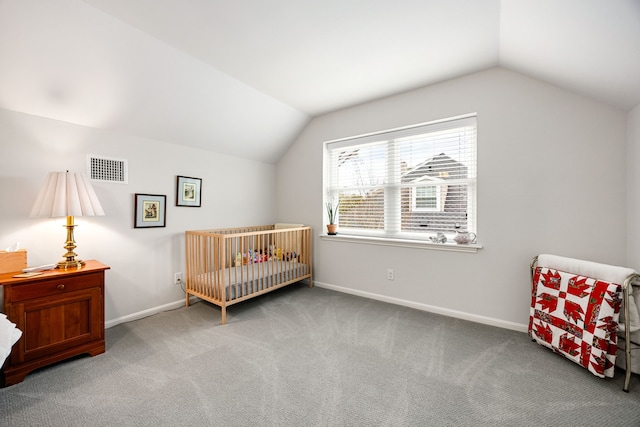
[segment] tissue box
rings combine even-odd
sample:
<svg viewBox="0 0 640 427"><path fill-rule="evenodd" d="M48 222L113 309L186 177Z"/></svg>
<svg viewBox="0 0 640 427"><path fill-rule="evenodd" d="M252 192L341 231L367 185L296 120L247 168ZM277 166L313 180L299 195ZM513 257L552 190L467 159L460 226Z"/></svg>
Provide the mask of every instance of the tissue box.
<svg viewBox="0 0 640 427"><path fill-rule="evenodd" d="M0 273L8 273L20 271L27 267L27 251L24 249L20 249L14 252L9 252L2 250L0 252Z"/></svg>

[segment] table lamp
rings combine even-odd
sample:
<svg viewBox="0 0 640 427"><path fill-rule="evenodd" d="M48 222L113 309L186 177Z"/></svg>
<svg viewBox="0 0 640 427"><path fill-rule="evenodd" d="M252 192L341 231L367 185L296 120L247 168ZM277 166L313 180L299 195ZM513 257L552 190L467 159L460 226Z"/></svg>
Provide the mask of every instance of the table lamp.
<svg viewBox="0 0 640 427"><path fill-rule="evenodd" d="M64 248L68 251L63 255L64 259L56 264L58 269L78 268L85 264L82 260L74 258L78 255L73 251L76 247L73 233L75 227L74 216L103 216L104 212L88 178L85 174L67 172L50 172L39 194L30 214L31 217L66 217L67 239Z"/></svg>

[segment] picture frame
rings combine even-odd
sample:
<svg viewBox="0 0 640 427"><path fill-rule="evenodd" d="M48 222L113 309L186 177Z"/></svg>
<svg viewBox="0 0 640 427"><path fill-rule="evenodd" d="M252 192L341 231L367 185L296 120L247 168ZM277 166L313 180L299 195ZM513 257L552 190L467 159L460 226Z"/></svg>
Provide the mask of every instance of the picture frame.
<svg viewBox="0 0 640 427"><path fill-rule="evenodd" d="M142 194L136 192L135 197L134 222L134 228L143 228L166 227L166 195Z"/></svg>
<svg viewBox="0 0 640 427"><path fill-rule="evenodd" d="M176 206L195 207L201 207L201 195L202 179L198 178L182 176L177 176Z"/></svg>

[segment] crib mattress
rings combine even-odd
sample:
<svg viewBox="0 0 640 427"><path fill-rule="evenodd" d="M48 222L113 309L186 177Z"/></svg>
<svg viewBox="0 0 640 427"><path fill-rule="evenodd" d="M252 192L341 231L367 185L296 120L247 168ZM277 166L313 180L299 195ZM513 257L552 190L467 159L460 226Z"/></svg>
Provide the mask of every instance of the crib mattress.
<svg viewBox="0 0 640 427"><path fill-rule="evenodd" d="M283 283L301 279L308 274L310 270L309 265L303 263L287 261L268 261L266 262L250 264L226 268L220 271L204 273L196 277L197 286L202 286L223 279L226 290L226 300L229 301L249 295L272 287Z"/></svg>

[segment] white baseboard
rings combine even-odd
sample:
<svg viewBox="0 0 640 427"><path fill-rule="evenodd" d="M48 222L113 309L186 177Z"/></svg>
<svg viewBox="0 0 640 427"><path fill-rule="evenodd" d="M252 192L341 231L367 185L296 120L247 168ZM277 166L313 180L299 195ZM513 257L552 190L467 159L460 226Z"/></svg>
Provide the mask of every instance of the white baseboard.
<svg viewBox="0 0 640 427"><path fill-rule="evenodd" d="M166 304L131 314L107 321L105 321L105 329L124 323L144 318L158 313L175 309L180 308L185 306L185 300L183 297L182 299ZM194 297L189 298L192 304L198 301L198 299Z"/></svg>
<svg viewBox="0 0 640 427"><path fill-rule="evenodd" d="M420 310L443 315L479 323L527 333L528 329L528 325L511 322L484 316L477 315L459 311L429 305L412 301L356 290L333 285L314 280L314 286L363 297L389 303L408 307Z"/></svg>
<svg viewBox="0 0 640 427"><path fill-rule="evenodd" d="M367 298L389 303L408 307L424 311L443 315L488 325L517 331L526 333L528 329L527 325L468 313L397 298L361 291L320 282L314 280L313 284L318 287ZM184 298L180 300L110 320L105 322L105 328L109 328L119 324L144 318L158 313L183 307L185 303ZM191 297L191 303L197 302L199 298Z"/></svg>

